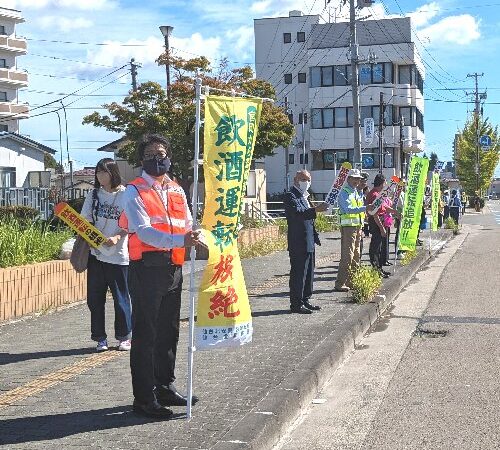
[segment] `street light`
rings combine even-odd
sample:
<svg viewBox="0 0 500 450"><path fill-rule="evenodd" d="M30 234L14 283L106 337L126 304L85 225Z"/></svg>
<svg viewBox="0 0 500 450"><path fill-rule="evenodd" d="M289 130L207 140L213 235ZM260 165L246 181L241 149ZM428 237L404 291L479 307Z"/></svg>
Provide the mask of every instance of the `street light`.
<svg viewBox="0 0 500 450"><path fill-rule="evenodd" d="M170 99L170 62L169 57L170 59L169 48L169 38L174 28L173 26L160 26L159 28L161 32L164 37L165 47L167 59L166 62L166 71L167 83L166 88L167 94L167 98Z"/></svg>

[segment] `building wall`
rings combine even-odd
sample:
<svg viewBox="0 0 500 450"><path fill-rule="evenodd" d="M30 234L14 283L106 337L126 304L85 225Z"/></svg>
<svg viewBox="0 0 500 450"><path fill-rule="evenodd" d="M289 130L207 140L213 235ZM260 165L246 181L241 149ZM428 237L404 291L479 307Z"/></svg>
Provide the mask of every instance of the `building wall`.
<svg viewBox="0 0 500 450"><path fill-rule="evenodd" d="M43 151L37 150L12 140L4 139L0 139L0 168L7 167L14 167L16 170L16 187L23 187L27 182L27 176L29 171L44 171L44 155Z"/></svg>
<svg viewBox="0 0 500 450"><path fill-rule="evenodd" d="M257 77L267 80L275 87L279 106L284 106L286 96L288 112L292 114L296 135L289 149L277 148L274 156L264 158L267 175L268 193L282 192L286 186L286 180L292 180L296 170L304 168L302 157L304 140L307 154L305 168L313 171L312 190L321 193L328 192L334 173L333 167L325 171L322 150L348 150L353 148L354 136L353 127L339 128L312 128L311 119L312 109L352 107L352 95L348 86L311 87L310 68L316 67L349 65L348 53L349 29L348 23L320 24L318 15L255 20L256 64ZM425 76L425 69L412 40L410 18L375 21L367 21L359 23L358 30L361 57L367 57L370 51L376 54L378 63L393 63L393 83L360 85L360 106L378 106L381 92L384 96L384 103L394 108L391 124L387 123L383 131L384 148L393 149L393 154L384 158L384 163L390 167L383 169L387 176L401 173L399 108L413 106L415 116L417 108L424 116L424 102L422 93L415 85L399 84L398 66L415 65L423 80ZM423 149L425 142L424 132L417 127L406 123L402 130L405 139L420 140L419 148ZM363 127L361 127L362 153L369 153L378 163L378 136L369 144L363 143ZM307 113L308 118L303 137L299 116L303 111ZM296 43L296 33L300 30L305 32L306 43ZM290 44L284 43L283 33L291 33L292 40ZM306 73L306 83L298 83L298 73ZM291 74L292 84L285 84L284 74ZM377 130L379 118L373 117Z"/></svg>

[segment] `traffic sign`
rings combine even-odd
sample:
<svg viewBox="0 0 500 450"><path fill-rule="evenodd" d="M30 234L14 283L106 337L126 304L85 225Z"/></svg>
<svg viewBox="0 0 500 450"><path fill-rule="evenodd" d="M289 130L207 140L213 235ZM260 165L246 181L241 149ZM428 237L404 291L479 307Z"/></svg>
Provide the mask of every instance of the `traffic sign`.
<svg viewBox="0 0 500 450"><path fill-rule="evenodd" d="M487 135L482 135L479 140L480 146L484 149L490 148L492 143L491 137Z"/></svg>

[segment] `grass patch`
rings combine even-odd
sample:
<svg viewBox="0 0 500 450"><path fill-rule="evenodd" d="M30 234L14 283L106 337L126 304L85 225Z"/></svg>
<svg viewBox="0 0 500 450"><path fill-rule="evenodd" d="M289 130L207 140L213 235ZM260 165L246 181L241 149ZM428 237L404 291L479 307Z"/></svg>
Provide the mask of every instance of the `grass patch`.
<svg viewBox="0 0 500 450"><path fill-rule="evenodd" d="M339 229L336 215L332 215L328 216L323 213L318 213L315 220L315 227L318 232L331 232Z"/></svg>
<svg viewBox="0 0 500 450"><path fill-rule="evenodd" d="M238 244L239 255L241 259L263 256L277 251L282 251L287 249L287 239L285 235L280 234L279 238L269 238L263 239L257 242L252 245L242 245Z"/></svg>
<svg viewBox="0 0 500 450"><path fill-rule="evenodd" d="M357 303L365 303L372 299L381 287L382 283L382 278L379 272L374 268L370 266L359 266L352 275L351 279L352 283L352 292L353 300Z"/></svg>
<svg viewBox="0 0 500 450"><path fill-rule="evenodd" d="M459 233L459 225L450 217L448 217L444 222L444 228L452 230L453 234L456 235Z"/></svg>
<svg viewBox="0 0 500 450"><path fill-rule="evenodd" d="M73 236L72 232L66 229L50 231L48 225L42 222L22 223L16 220L8 220L0 222L0 268L17 266L47 261L57 259L63 243Z"/></svg>
<svg viewBox="0 0 500 450"><path fill-rule="evenodd" d="M404 252L404 254L400 262L402 266L406 266L407 265L413 260L417 257L418 253L417 248L410 250Z"/></svg>

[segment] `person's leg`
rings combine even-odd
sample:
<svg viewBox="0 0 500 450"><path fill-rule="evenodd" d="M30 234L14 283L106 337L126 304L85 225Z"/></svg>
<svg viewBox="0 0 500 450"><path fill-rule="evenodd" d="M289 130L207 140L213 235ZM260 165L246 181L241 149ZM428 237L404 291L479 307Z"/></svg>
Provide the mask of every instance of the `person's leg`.
<svg viewBox="0 0 500 450"><path fill-rule="evenodd" d="M347 273L348 273L347 279L345 283L346 286L352 288L352 275L354 271L356 271L360 264L361 257L360 252L360 247L362 239L362 233L360 228L356 228L353 234L352 241L352 247L351 251L352 257Z"/></svg>
<svg viewBox="0 0 500 450"><path fill-rule="evenodd" d="M162 299L166 292L163 269L159 267L145 267L143 262L131 262L129 270L129 285L132 302L132 329L133 337L130 357L133 391L133 395L139 403L146 404L154 401L155 374L154 367L154 345L156 341L158 313Z"/></svg>
<svg viewBox="0 0 500 450"><path fill-rule="evenodd" d="M163 270L163 276L168 279L168 284L171 286L168 291L163 297L157 318L157 335L154 352L155 382L156 386L160 385L167 386L175 381L175 371L176 355L179 337L181 299L183 278L182 277L182 266L169 265L167 270Z"/></svg>
<svg viewBox="0 0 500 450"><path fill-rule="evenodd" d="M315 264L315 252L308 252L306 257L304 275L305 275L303 295L302 302L307 301L312 297L313 291L314 270Z"/></svg>
<svg viewBox="0 0 500 450"><path fill-rule="evenodd" d="M301 306L304 293L304 281L305 283L304 275L306 267L306 261L307 253L301 253L289 252L291 268L290 269L289 285L290 293L290 308L298 308Z"/></svg>
<svg viewBox="0 0 500 450"><path fill-rule="evenodd" d="M354 254L354 248L356 236L357 227L341 227L341 258L339 264L337 278L335 284L335 288L339 289L345 286L349 278L349 271L351 267Z"/></svg>
<svg viewBox="0 0 500 450"><path fill-rule="evenodd" d="M94 255L89 255L87 274L87 304L91 314L91 339L97 342L104 341L107 337L105 329L105 307L107 288L108 288L103 269L103 263L97 260Z"/></svg>
<svg viewBox="0 0 500 450"><path fill-rule="evenodd" d="M380 229L374 221L370 221L370 232L372 236L370 243L370 261L373 267L382 268L380 258L380 251L382 243L382 237Z"/></svg>
<svg viewBox="0 0 500 450"><path fill-rule="evenodd" d="M123 265L103 263L107 282L110 288L114 300L115 322L114 320L115 338L119 341L129 340L131 337L132 326L131 319L131 304L128 286L128 265Z"/></svg>

